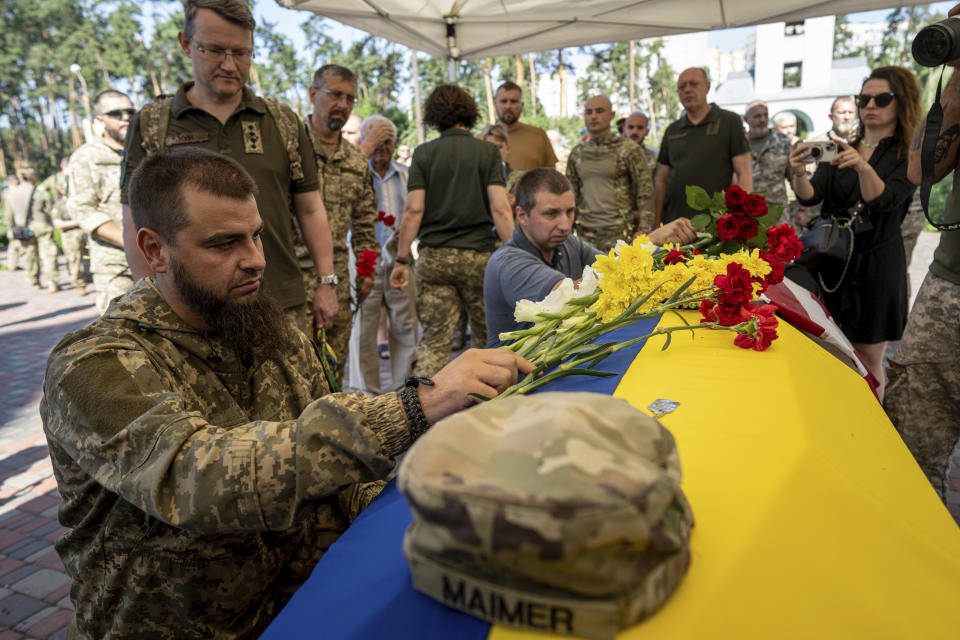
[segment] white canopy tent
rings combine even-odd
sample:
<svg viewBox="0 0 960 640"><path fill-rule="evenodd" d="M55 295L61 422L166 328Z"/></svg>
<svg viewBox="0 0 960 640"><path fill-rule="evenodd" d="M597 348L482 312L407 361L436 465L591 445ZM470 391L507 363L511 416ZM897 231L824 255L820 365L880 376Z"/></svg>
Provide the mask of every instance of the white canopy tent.
<svg viewBox="0 0 960 640"><path fill-rule="evenodd" d="M276 0L281 6L310 11L434 56L447 59L479 58L692 32L721 29L902 6L927 4L923 2L893 2L886 0L586 0L566 1L546 0L337 0Z"/></svg>

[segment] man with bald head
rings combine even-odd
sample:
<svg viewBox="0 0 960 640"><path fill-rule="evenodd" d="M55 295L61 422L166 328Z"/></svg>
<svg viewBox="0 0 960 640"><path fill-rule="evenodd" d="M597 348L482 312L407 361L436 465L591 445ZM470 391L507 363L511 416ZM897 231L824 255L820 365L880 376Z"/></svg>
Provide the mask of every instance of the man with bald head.
<svg viewBox="0 0 960 640"><path fill-rule="evenodd" d="M692 217L699 212L687 206L686 189L687 185L699 185L710 194L723 191L735 183L747 191L752 190L752 175L750 163L750 148L744 135L740 116L706 101L710 83L703 68L694 67L684 70L679 76L677 85L679 98L686 113L668 126L661 141L656 182L656 223L668 222L680 217Z"/></svg>
<svg viewBox="0 0 960 640"><path fill-rule="evenodd" d="M780 223L790 221L786 209L788 198L786 188L786 181L790 176L791 170L789 160L791 141L787 136L769 127L769 116L767 104L762 101L754 101L748 105L743 118L748 128L747 135L751 156L753 188L759 192L763 192L769 206L779 206L784 208Z"/></svg>
<svg viewBox="0 0 960 640"><path fill-rule="evenodd" d="M649 119L647 115L640 111L636 111L626 118L624 128L624 136L633 141L641 147L646 161L652 182L655 177L655 172L657 164L658 149L644 143L645 139L650 130L649 125Z"/></svg>
<svg viewBox="0 0 960 640"><path fill-rule="evenodd" d="M647 232L653 229L653 187L649 170L641 148L634 142L611 131L610 125L615 115L610 101L606 96L598 95L587 100L584 109L584 116L589 138L571 151L567 164L566 175L571 184L576 204L576 217L575 230L585 241L602 251L607 252L620 240L629 241L637 231Z"/></svg>

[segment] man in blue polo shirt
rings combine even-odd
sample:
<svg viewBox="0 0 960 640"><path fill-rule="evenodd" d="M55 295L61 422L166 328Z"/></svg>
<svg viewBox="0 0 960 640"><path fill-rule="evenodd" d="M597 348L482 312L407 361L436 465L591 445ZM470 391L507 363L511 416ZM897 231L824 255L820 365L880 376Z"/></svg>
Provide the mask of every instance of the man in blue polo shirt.
<svg viewBox="0 0 960 640"><path fill-rule="evenodd" d="M542 300L566 278L573 278L578 283L585 266L593 263L599 251L572 233L575 210L575 201L570 182L556 170L549 168L537 168L526 173L515 187L517 224L510 239L492 255L486 266L483 291L487 332L486 347L502 346L498 334L519 328L514 319L514 309L519 299ZM650 232L649 239L656 244L671 242L688 243L696 239L696 233L688 219L683 218Z"/></svg>

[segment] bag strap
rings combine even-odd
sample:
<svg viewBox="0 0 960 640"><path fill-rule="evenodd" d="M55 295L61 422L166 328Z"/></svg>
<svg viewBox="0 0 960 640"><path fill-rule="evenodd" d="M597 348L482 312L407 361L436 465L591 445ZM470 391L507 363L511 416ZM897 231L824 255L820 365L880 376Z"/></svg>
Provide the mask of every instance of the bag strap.
<svg viewBox="0 0 960 640"><path fill-rule="evenodd" d="M37 187L35 184L29 197L26 216L24 227L29 227L32 217L32 207Z"/></svg>
<svg viewBox="0 0 960 640"><path fill-rule="evenodd" d="M299 151L299 128L295 115L281 104L269 98L264 97L263 100L268 112L273 119L285 143L292 180L297 181L303 179L302 160Z"/></svg>
<svg viewBox="0 0 960 640"><path fill-rule="evenodd" d="M141 145L148 155L156 153L163 149L165 145L165 141L171 115L173 96L167 95L160 95L154 101L145 105L141 110L140 117L140 125Z"/></svg>
<svg viewBox="0 0 960 640"><path fill-rule="evenodd" d="M934 180L935 153L943 120L943 109L940 103L943 68L942 66L934 101L925 119L924 132L924 137L921 150L921 165L922 179L920 189L920 197L922 208L929 223L940 231L952 231L960 229L960 222L945 224L935 223L929 215L929 200Z"/></svg>
<svg viewBox="0 0 960 640"><path fill-rule="evenodd" d="M832 288L827 286L824 281L822 273L817 273L818 279L822 289L827 293L833 293L838 290L844 280L852 261L852 257L854 250L854 243L855 235L852 229L852 222L856 216L851 217L851 223L845 226L841 224L839 227L846 230L849 234L848 252L845 261L843 270L837 282Z"/></svg>

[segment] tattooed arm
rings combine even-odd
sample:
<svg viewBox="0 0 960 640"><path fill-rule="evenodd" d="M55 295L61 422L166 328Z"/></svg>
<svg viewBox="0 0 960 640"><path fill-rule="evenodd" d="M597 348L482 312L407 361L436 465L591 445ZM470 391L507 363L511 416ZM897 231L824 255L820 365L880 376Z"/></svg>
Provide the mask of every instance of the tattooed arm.
<svg viewBox="0 0 960 640"><path fill-rule="evenodd" d="M942 91L940 101L944 113L934 155L934 183L940 181L957 166L960 149L960 72L960 60L954 60L947 64L954 67L954 73ZM912 183L919 185L922 179L921 153L924 134L925 118L918 123L909 152L908 177ZM951 16L960 13L960 4L949 11Z"/></svg>

